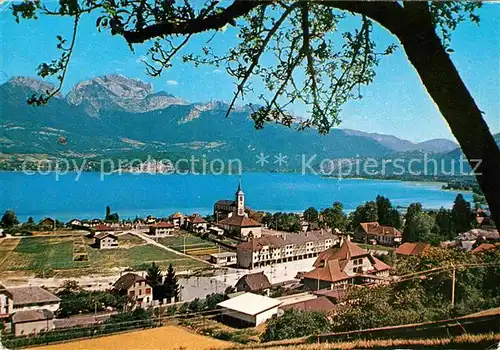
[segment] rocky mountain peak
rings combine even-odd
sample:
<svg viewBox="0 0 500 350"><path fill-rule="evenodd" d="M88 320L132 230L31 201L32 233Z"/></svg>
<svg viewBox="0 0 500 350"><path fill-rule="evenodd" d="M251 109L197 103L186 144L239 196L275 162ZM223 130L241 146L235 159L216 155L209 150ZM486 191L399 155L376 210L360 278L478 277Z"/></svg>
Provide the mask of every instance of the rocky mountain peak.
<svg viewBox="0 0 500 350"><path fill-rule="evenodd" d="M81 82L73 87L66 97L68 102L74 105L83 105L88 114L97 117L104 111L109 111L118 110L136 113L141 113L159 109L165 108L173 104L186 104L188 103L165 92L159 93L154 93L152 84L144 82L138 79L130 78L116 74L110 74Z"/></svg>
<svg viewBox="0 0 500 350"><path fill-rule="evenodd" d="M41 94L45 94L47 90L50 91L54 90L56 88L54 84L35 78L31 77L19 76L14 76L6 83L12 86L30 90L28 94L37 93ZM56 97L62 97L59 93Z"/></svg>

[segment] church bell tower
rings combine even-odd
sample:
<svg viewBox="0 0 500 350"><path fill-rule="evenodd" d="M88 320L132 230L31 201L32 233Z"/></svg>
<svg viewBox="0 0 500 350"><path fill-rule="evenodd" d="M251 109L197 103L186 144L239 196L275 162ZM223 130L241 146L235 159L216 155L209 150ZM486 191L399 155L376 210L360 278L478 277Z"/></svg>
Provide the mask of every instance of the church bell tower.
<svg viewBox="0 0 500 350"><path fill-rule="evenodd" d="M244 193L241 188L241 179L240 179L238 184L238 188L236 192L236 197L237 215L240 216L244 216L245 214L244 197Z"/></svg>

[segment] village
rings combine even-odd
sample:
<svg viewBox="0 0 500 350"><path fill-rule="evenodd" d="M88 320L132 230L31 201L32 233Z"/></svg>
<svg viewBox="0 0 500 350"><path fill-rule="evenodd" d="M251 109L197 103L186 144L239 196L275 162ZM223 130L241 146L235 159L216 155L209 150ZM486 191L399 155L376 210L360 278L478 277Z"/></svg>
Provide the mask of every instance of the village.
<svg viewBox="0 0 500 350"><path fill-rule="evenodd" d="M299 232L278 231L259 222L254 211L245 206L245 196L240 181L233 200L217 200L212 216L204 218L198 214L187 215L175 213L166 218L149 218L119 221L108 206L105 220L71 220L64 225L51 218L43 219L38 226L48 230L21 237L6 233L0 240L1 263L0 312L4 330L14 337L25 338L63 329L94 326L110 320L121 312L143 309L173 315L184 307L191 312L216 312L218 322L235 327L257 327L289 310L335 313L340 307L346 307L346 296L351 290L396 282L402 277L392 274L393 264L402 259L425 256L432 248L429 242L403 242L403 233L394 227L373 222L360 222L351 233L336 228L322 227L301 215ZM34 271L9 269L9 264L26 263L17 255L16 246L48 239L45 245L35 245L24 249L40 249L37 254L50 255L66 246L69 252L68 270L61 268L39 272L28 280L21 275ZM498 231L492 229L484 211L478 211L477 218L483 225L463 233L454 240L440 243L443 249L459 249L477 254L498 248ZM75 312L68 312L63 299L79 293L107 293L121 299L121 303L100 302L95 296L95 310L83 307ZM123 268L131 261L122 257L139 248L136 265ZM191 306L201 300L212 305L204 309ZM97 259L101 265L90 268L89 263ZM82 271L73 275L67 273L77 271L79 266Z"/></svg>

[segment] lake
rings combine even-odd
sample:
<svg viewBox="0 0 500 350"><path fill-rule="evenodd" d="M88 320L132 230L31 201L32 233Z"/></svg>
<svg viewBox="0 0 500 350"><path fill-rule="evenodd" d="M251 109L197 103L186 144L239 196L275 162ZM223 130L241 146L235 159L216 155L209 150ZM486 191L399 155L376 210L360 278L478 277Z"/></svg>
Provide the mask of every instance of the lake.
<svg viewBox="0 0 500 350"><path fill-rule="evenodd" d="M204 215L212 212L214 202L220 199L233 199L237 187L238 177L234 175L184 175L138 174L112 174L101 181L100 174L92 172L85 173L76 181L76 172L61 176L57 180L55 173L44 175L27 175L20 172L0 172L0 210L14 209L20 220L25 221L30 215L36 220L49 216L65 222L73 218L87 219L104 217L107 204L123 218L151 215L165 217L177 211L189 214L196 212ZM378 194L388 197L394 205L406 206L413 202L421 202L425 208L451 207L458 191L441 191L441 184L435 183L390 181L386 180L334 179L310 175L274 173L244 173L241 177L247 205L253 209L273 212L280 211L300 212L309 207L323 208L330 206L336 201L341 201L348 212L366 201L375 199ZM466 192L463 196L470 201L473 195Z"/></svg>

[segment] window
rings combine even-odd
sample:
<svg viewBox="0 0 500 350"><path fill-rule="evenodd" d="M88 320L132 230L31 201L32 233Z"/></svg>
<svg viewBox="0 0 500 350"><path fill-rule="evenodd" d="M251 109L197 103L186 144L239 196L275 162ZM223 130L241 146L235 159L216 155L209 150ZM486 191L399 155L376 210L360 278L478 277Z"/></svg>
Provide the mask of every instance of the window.
<svg viewBox="0 0 500 350"><path fill-rule="evenodd" d="M139 289L139 295L142 295L142 289Z"/></svg>
<svg viewBox="0 0 500 350"><path fill-rule="evenodd" d="M135 291L130 291L129 294L130 297L134 297L135 295Z"/></svg>
<svg viewBox="0 0 500 350"><path fill-rule="evenodd" d="M146 288L145 293L146 294L151 294L151 288Z"/></svg>

